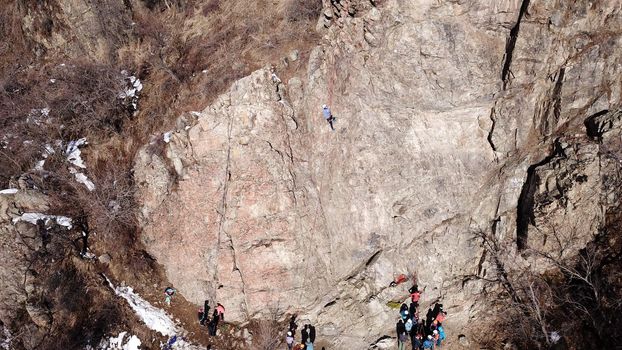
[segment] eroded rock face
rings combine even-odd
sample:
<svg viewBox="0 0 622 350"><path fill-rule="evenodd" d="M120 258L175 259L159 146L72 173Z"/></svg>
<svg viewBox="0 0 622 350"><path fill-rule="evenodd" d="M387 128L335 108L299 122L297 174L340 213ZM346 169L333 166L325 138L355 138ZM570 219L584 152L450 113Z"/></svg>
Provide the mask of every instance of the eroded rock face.
<svg viewBox="0 0 622 350"><path fill-rule="evenodd" d="M387 0L377 7L367 2L341 1L319 23L326 36L310 57L307 74L281 83L263 69L237 82L213 104L179 127L161 154L142 152L134 166L143 206L143 240L152 255L165 267L168 277L185 297L200 305L206 297L227 305L228 320L239 322L268 316L270 310L298 313L316 324L320 335L335 346L367 347L386 334L394 334L395 311L386 306L387 301L405 299L407 286L387 287L397 273L415 274L424 290L423 306L441 298L450 316L445 325L449 333L471 335L472 320L486 315L487 304L479 279L495 273L475 232L485 230L497 237L508 260L523 266L532 263L517 244L517 225L526 236L519 245L541 244L544 238L530 232L536 227L541 231L551 220L567 227L581 238L566 249L569 255L591 238L607 209L602 200L615 201L603 180L603 168L598 159L603 146L586 135L583 122L590 114L619 107L620 67L613 30L621 27L616 4L565 5L552 1L542 3L473 1L468 3ZM322 103L329 104L336 119L333 132L320 115ZM556 250L553 240L543 244ZM612 164L605 172L619 171ZM597 191L599 200L589 197Z"/></svg>

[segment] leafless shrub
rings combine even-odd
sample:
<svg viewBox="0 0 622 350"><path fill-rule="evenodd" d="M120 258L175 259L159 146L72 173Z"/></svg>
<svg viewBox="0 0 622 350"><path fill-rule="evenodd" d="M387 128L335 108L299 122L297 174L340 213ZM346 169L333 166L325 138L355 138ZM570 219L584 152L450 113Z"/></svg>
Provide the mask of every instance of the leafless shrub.
<svg viewBox="0 0 622 350"><path fill-rule="evenodd" d="M272 307L270 310L269 317L265 319L254 321L251 327L253 331L252 347L255 349L266 350L275 350L282 344L284 337L284 324L278 320L280 313L278 307Z"/></svg>
<svg viewBox="0 0 622 350"><path fill-rule="evenodd" d="M321 0L290 0L286 8L285 12L285 16L288 22L312 21L316 21L319 17L322 11L323 5Z"/></svg>

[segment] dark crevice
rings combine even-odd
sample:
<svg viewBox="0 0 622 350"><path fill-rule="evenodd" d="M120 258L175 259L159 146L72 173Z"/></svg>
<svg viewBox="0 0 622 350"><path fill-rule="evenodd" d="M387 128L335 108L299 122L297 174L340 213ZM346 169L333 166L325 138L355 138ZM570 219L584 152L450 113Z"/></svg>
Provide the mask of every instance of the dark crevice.
<svg viewBox="0 0 622 350"><path fill-rule="evenodd" d="M565 67L561 67L559 72L555 86L553 92L553 98L552 96L554 102L553 109L554 120L552 125L556 125L559 119L561 112L561 92L563 84L563 81L565 73Z"/></svg>
<svg viewBox="0 0 622 350"><path fill-rule="evenodd" d="M510 35L507 40L505 49L504 62L502 72L503 90L506 90L507 85L509 81L509 76L511 73L510 69L512 61L513 53L515 47L519 32L520 28L520 24L524 16L529 14L527 11L531 0L523 0L519 11L519 15L516 23L510 32Z"/></svg>
<svg viewBox="0 0 622 350"><path fill-rule="evenodd" d="M336 303L339 299L340 298L337 298L333 300L324 305L324 309L325 308L335 305Z"/></svg>
<svg viewBox="0 0 622 350"><path fill-rule="evenodd" d="M536 170L539 167L550 162L555 157L564 153L556 139L554 143L552 152L541 161L528 167L527 173L527 177L523 186L518 200L516 224L517 227L516 240L518 250L521 251L527 248L528 234L528 228L529 224L535 225L534 204L534 196L539 180Z"/></svg>
<svg viewBox="0 0 622 350"><path fill-rule="evenodd" d="M494 152L498 151L497 150L492 138L493 138L494 128L495 130L496 121L494 117L494 113L495 111L493 107L489 116L489 117L492 123L491 127L487 136L488 143L489 143L493 151Z"/></svg>
<svg viewBox="0 0 622 350"><path fill-rule="evenodd" d="M367 261L365 265L367 267L371 265L378 260L379 257L382 252L382 250L379 250L370 257Z"/></svg>
<svg viewBox="0 0 622 350"><path fill-rule="evenodd" d="M603 132L602 127L602 123L599 117L603 116L609 112L608 110L602 110L592 115L585 119L584 123L586 130L587 136L593 139L598 139L602 136Z"/></svg>
<svg viewBox="0 0 622 350"><path fill-rule="evenodd" d="M383 341L388 339L392 339L392 337L388 335L383 335L374 342L375 343L370 344L370 348L373 349L379 348L378 347L377 343L378 344Z"/></svg>

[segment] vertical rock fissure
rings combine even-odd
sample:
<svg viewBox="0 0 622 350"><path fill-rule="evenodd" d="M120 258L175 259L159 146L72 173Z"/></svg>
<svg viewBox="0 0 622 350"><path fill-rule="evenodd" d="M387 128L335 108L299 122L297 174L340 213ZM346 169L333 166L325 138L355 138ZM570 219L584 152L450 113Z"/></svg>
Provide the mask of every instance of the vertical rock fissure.
<svg viewBox="0 0 622 350"><path fill-rule="evenodd" d="M556 125L559 120L561 112L561 92L563 84L563 81L565 73L565 67L561 67L559 72L553 92L553 112L554 120L552 125Z"/></svg>
<svg viewBox="0 0 622 350"><path fill-rule="evenodd" d="M218 250L220 249L223 238L222 236L225 235L228 241L228 245L232 255L233 267L233 271L237 272L240 278L240 282L244 301L244 309L248 318L248 303L246 297L246 288L243 276L238 264L238 260L233 239L231 235L224 228L226 220L227 208L227 200L229 183L231 180L231 172L230 168L231 164L231 142L232 120L232 116L229 116L228 120L227 141L227 151L225 171L225 176L223 184L223 192L221 204L219 212L220 216L218 235ZM218 270L216 267L215 272L214 280L218 282Z"/></svg>
<svg viewBox="0 0 622 350"><path fill-rule="evenodd" d="M286 142L289 152L286 152L290 162L289 166L287 166L290 176L292 183L292 187L291 191L295 206L297 204L297 198L296 193L297 187L295 174L293 170L294 166L294 160L293 151L291 146L291 142L289 132L286 128ZM284 116L282 115L283 123L287 129L287 123Z"/></svg>
<svg viewBox="0 0 622 350"><path fill-rule="evenodd" d="M534 204L534 197L538 180L536 169L541 166L548 163L562 151L556 139L553 146L553 151L541 161L529 166L527 172L527 177L522 187L518 200L516 222L516 242L518 250L521 251L527 248L528 236L528 227L530 224L535 225Z"/></svg>
<svg viewBox="0 0 622 350"><path fill-rule="evenodd" d="M516 23L512 29L510 30L510 34L506 42L505 52L504 57L504 62L501 76L503 83L503 90L506 90L509 81L511 70L510 70L514 51L520 28L521 21L526 14L531 0L523 0L520 8L518 18Z"/></svg>
<svg viewBox="0 0 622 350"><path fill-rule="evenodd" d="M493 141L493 135L495 127L496 121L494 115L495 111L494 106L491 110L489 117L492 123L491 127L487 136L487 140L492 149L493 153L497 151L496 147ZM496 155L495 158L496 160Z"/></svg>

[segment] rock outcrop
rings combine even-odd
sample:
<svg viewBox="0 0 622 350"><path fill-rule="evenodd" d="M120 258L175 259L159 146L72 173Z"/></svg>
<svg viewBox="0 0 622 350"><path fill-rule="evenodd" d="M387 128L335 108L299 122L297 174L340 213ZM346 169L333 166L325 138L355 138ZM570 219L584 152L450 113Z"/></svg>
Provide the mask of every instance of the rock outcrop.
<svg viewBox="0 0 622 350"><path fill-rule="evenodd" d="M307 74L280 83L266 68L238 81L203 112L183 118L168 142L154 141L165 149L159 154L147 146L136 159L135 170L142 210L142 239L150 253L164 266L168 277L185 297L200 305L205 297L227 304L228 321L242 322L271 315L272 311L298 313L318 325L319 335L337 348L363 348L394 332L394 312L386 302L405 299L407 286L387 287L394 276L403 272L416 277L424 291L423 306L441 299L450 315L445 328L463 345L474 332L468 320L485 316L488 306L481 279L495 274L494 263L476 235L483 230L497 239L508 267L533 265L538 258L524 253L528 247L541 246L547 252L571 256L590 240L621 193L610 184L620 172L618 158L602 156L620 145L619 111L621 94L620 7L614 2L577 3L514 1L391 1L373 2L335 0L318 24L325 37L309 58ZM321 117L321 105L327 103L336 119L334 132Z"/></svg>

